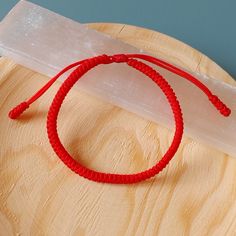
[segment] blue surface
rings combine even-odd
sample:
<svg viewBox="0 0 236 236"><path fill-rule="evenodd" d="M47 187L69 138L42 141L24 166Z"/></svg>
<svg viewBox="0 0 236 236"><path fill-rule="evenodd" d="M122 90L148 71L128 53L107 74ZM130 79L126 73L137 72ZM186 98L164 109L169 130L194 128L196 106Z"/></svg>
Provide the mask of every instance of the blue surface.
<svg viewBox="0 0 236 236"><path fill-rule="evenodd" d="M148 0L94 0L62 0L58 1L52 0L33 0L31 1L80 22L112 22L125 23L150 28L174 37L192 46L210 57L220 65L236 79L236 0ZM17 1L15 0L0 0L0 20L4 16Z"/></svg>

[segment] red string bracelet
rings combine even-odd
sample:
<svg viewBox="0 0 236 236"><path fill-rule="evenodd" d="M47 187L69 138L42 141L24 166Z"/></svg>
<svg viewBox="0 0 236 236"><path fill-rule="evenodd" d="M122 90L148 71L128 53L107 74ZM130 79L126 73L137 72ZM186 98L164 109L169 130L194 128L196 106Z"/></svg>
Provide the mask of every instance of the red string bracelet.
<svg viewBox="0 0 236 236"><path fill-rule="evenodd" d="M9 117L14 120L36 100L47 91L48 88L63 74L67 71L75 67L76 67L62 84L54 98L48 112L47 121L47 131L49 140L53 149L66 166L76 173L90 180L104 183L123 184L129 184L139 182L145 180L154 176L164 169L176 153L182 139L184 124L181 109L179 103L173 90L166 80L155 70L148 65L137 59L141 59L152 63L168 70L188 80L194 84L206 94L213 105L225 116L229 116L231 112L229 108L203 84L197 79L188 73L168 63L154 57L142 54L119 54L111 56L102 55L80 61L77 62L68 66L61 71L54 77L33 96L28 100L18 105L9 112ZM101 64L109 64L112 63L124 63L143 73L156 83L160 88L166 97L172 110L175 123L175 132L172 143L167 151L159 162L149 169L135 174L118 174L99 172L88 168L75 161L71 155L66 151L59 138L57 130L57 119L60 108L67 94L76 82L89 70Z"/></svg>

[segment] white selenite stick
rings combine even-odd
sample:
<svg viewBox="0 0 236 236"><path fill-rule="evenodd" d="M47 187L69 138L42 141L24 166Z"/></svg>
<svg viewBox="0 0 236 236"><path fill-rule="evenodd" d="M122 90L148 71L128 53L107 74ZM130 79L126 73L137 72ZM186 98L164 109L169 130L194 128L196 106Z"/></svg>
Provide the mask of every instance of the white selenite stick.
<svg viewBox="0 0 236 236"><path fill-rule="evenodd" d="M10 12L0 24L0 55L8 57L20 64L48 76L53 76L63 68L73 62L100 54L141 53L145 52L106 35L90 29L86 26L57 14L27 1L20 1ZM162 75L166 78L173 88L180 102L184 114L185 132L188 136L206 143L219 149L230 155L236 156L236 88L218 80L211 79L204 75L191 73L211 89L212 92L217 95L231 108L232 112L231 116L227 118L223 117L208 100L208 98L194 85L178 76L158 67L156 67ZM111 65L101 66L89 72L78 82L76 87L105 100L153 121L164 125L173 128L172 113L166 99L159 88L149 79L140 73L129 67L123 64L113 64Z"/></svg>

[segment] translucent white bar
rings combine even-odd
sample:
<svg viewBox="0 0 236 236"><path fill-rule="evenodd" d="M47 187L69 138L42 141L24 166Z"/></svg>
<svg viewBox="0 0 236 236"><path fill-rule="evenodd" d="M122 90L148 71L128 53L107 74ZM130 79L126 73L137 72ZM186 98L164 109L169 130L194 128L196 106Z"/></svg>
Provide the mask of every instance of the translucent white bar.
<svg viewBox="0 0 236 236"><path fill-rule="evenodd" d="M11 11L0 24L0 55L11 58L18 63L46 75L51 76L55 74L65 66L75 61L100 54L133 53L141 53L139 49L112 38L104 34L89 29L85 26L79 23L54 13L48 10L26 1L20 1ZM198 88L181 78L163 69L157 68L161 73L170 83L173 87L181 103L183 109L185 126L185 131L189 136L207 143L231 155L236 156L236 88L225 83L214 80L202 75L195 75L226 103L232 110L232 115L228 118L221 116ZM158 87L154 86L153 82L138 72L122 64L101 66L88 73L84 78L79 81L77 88L85 90L89 93L102 98L109 102L154 121L165 125L169 127L173 125L172 114L170 109L163 95Z"/></svg>

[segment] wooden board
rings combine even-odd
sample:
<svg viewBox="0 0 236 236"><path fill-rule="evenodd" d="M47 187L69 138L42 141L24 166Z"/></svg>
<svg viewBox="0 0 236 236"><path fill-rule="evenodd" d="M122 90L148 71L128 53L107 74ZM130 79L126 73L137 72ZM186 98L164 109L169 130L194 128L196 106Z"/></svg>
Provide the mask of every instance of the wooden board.
<svg viewBox="0 0 236 236"><path fill-rule="evenodd" d="M118 185L100 184L89 181L73 173L65 167L54 153L48 142L45 125L47 111L54 95L59 87L59 83L54 86L17 121L9 120L7 116L9 109L19 102L29 97L49 79L2 57L0 61L0 208L0 235L48 235L52 236L69 235L164 235L201 235L236 235L236 160L212 148L205 146L185 137L179 150L171 164L158 176L145 182L133 185ZM59 119L59 131L61 139L71 154L89 167L98 170L125 173L131 173L143 170L153 165L168 148L173 134L165 128L105 102L74 90L68 96L63 104ZM199 52L176 40L160 33L145 29L126 25L101 23L89 26L167 59L190 70L202 72L235 85L235 83L229 75L211 60Z"/></svg>

